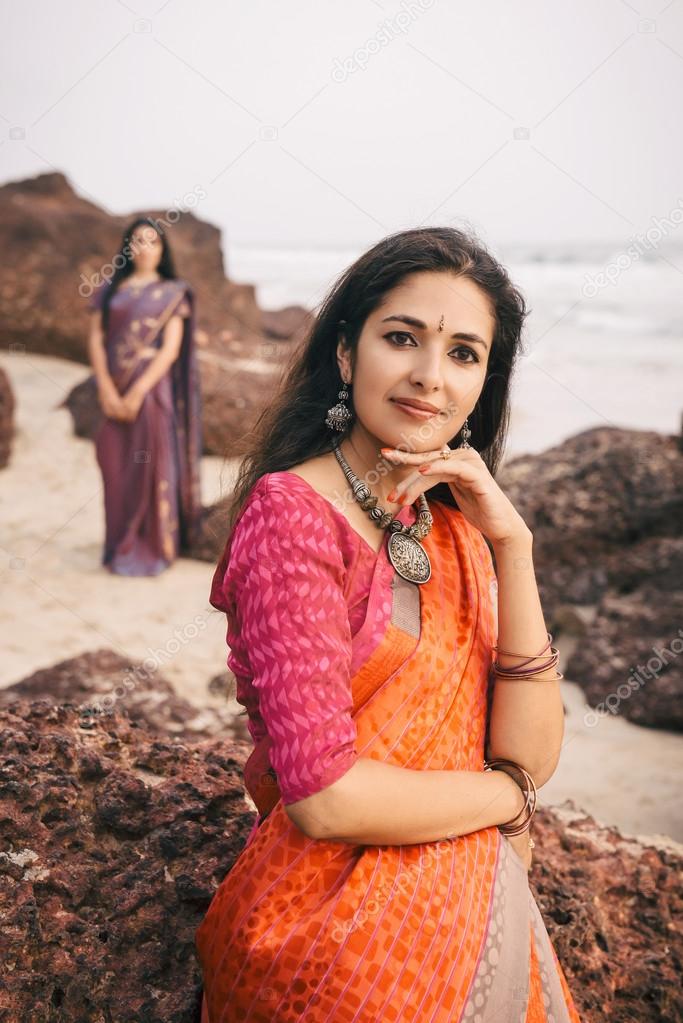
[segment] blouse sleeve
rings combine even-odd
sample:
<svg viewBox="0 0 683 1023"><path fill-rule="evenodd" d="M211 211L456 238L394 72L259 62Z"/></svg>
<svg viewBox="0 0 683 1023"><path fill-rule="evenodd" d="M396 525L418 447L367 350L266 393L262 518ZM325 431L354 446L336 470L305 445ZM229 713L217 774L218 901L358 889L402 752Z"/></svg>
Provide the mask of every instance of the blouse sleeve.
<svg viewBox="0 0 683 1023"><path fill-rule="evenodd" d="M352 643L347 604L343 590L344 564L333 530L320 511L281 484L270 483L251 496L233 533L229 564L223 580L223 592L236 617L235 625L247 653L260 713L272 744L269 753L285 806L326 788L348 771L358 757L350 677Z"/></svg>

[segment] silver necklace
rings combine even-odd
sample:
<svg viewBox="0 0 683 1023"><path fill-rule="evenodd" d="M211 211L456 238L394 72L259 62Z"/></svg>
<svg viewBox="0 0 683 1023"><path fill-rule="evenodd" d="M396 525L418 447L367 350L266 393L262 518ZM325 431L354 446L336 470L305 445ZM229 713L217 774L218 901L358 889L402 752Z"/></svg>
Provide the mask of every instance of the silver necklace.
<svg viewBox="0 0 683 1023"><path fill-rule="evenodd" d="M419 541L429 533L434 521L425 495L421 493L418 499L419 512L416 523L408 527L378 506L378 499L372 493L366 483L355 474L341 452L340 448L341 438L336 438L332 441L334 453L352 490L354 497L379 528L388 529L391 533L388 545L388 553L391 563L399 575L408 581L420 584L426 583L431 578L431 565L427 552Z"/></svg>

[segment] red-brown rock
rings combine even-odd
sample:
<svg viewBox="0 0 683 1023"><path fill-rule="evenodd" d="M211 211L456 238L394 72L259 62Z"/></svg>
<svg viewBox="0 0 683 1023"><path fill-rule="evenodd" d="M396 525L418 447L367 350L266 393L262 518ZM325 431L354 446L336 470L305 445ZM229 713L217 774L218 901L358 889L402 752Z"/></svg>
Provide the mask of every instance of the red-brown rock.
<svg viewBox="0 0 683 1023"><path fill-rule="evenodd" d="M680 581L683 576L683 455L679 438L652 432L603 427L585 431L542 453L512 459L498 472L497 481L534 533L533 558L547 625L561 643L561 631L570 622L580 638L564 670L567 677L583 686L590 705L598 709L605 702L627 718L644 726L683 729L683 660L671 647L681 641L682 601ZM620 686L626 685L632 669L654 657L654 648L672 651L661 671L627 698L613 699Z"/></svg>
<svg viewBox="0 0 683 1023"><path fill-rule="evenodd" d="M255 815L243 798L242 769L248 748L225 739L191 746L152 734L119 714L106 715L85 728L77 707L21 701L0 712L0 916L2 920L3 968L0 977L0 1019L9 1023L55 1020L65 1023L99 1023L106 1020L134 1023L198 1023L202 980L194 947L194 934L217 887L245 843Z"/></svg>
<svg viewBox="0 0 683 1023"><path fill-rule="evenodd" d="M15 401L10 382L4 370L0 368L0 468L5 467L9 462L14 433L14 419Z"/></svg>
<svg viewBox="0 0 683 1023"><path fill-rule="evenodd" d="M299 306L289 306L280 310L262 311L262 330L267 337L276 339L296 342L303 339L313 322L313 315L307 310Z"/></svg>
<svg viewBox="0 0 683 1023"><path fill-rule="evenodd" d="M0 691L0 708L5 708L20 699L34 700L43 699L55 704L72 703L78 706L84 720L102 713L115 711L152 732L187 742L218 736L240 740L250 740L242 717L228 707L208 705L200 709L178 695L151 658L149 662L133 662L106 648L87 652L37 671ZM232 672L225 672L234 681Z"/></svg>

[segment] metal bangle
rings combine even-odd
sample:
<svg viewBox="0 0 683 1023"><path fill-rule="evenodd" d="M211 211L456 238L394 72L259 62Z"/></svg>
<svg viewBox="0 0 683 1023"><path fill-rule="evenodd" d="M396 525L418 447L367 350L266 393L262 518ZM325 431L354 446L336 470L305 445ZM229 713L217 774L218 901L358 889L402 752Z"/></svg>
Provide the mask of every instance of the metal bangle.
<svg viewBox="0 0 683 1023"><path fill-rule="evenodd" d="M523 767L515 762L504 758L497 758L484 762L484 770L502 769L513 778L525 795L525 806L511 820L499 826L499 830L507 836L513 836L522 833L529 828L532 819L535 813L537 804L537 789L532 777ZM526 787L521 785L518 780L504 768L512 767L522 774L526 782ZM515 823L522 814L528 814L521 822Z"/></svg>

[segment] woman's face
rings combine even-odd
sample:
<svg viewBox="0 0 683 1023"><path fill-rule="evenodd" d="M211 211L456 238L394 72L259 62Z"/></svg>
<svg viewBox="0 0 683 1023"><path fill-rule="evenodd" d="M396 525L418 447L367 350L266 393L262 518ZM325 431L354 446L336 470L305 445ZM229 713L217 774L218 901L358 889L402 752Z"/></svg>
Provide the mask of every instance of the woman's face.
<svg viewBox="0 0 683 1023"><path fill-rule="evenodd" d="M456 435L475 406L485 382L495 325L491 303L485 292L469 279L449 272L420 271L409 275L386 295L381 305L366 320L358 343L355 366L352 371L350 355L340 342L337 352L340 369L345 379L353 384L351 395L356 418L350 437L351 444L368 461L379 456L381 446L416 451L439 449ZM395 401L401 398L416 399L433 405L439 412L428 418L418 418L404 411Z"/></svg>
<svg viewBox="0 0 683 1023"><path fill-rule="evenodd" d="M162 255L162 242L159 234L152 226L142 224L135 228L130 237L131 257L137 270L143 272L152 272L157 269Z"/></svg>

